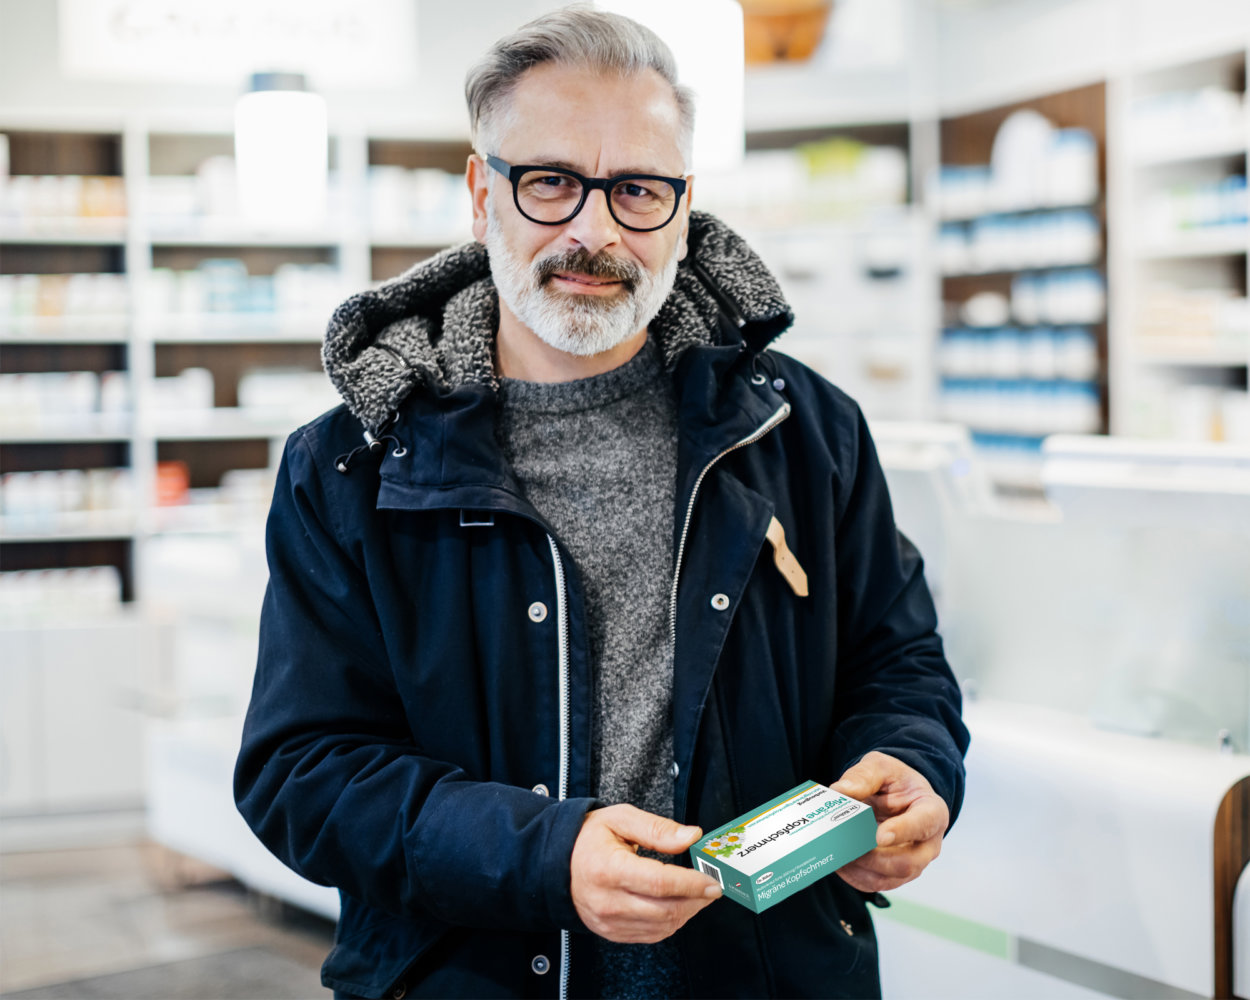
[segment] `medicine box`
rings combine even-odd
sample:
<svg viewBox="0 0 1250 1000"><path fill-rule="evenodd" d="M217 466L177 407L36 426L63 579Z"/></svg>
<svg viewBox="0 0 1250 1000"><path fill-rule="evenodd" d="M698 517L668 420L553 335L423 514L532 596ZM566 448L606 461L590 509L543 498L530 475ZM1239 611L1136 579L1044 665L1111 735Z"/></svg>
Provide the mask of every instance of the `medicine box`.
<svg viewBox="0 0 1250 1000"><path fill-rule="evenodd" d="M758 914L876 847L876 823L871 807L811 780L792 789L703 837L689 850L695 867L719 881L726 896Z"/></svg>

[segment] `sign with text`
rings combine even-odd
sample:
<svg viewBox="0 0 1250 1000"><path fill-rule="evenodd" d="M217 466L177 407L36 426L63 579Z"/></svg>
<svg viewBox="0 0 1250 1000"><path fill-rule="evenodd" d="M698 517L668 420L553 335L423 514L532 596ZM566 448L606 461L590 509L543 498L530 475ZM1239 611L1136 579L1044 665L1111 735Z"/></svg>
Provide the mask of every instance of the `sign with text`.
<svg viewBox="0 0 1250 1000"><path fill-rule="evenodd" d="M417 31L416 0L59 0L60 61L66 76L97 79L243 85L251 73L266 71L303 72L313 88L361 88L398 86L416 81Z"/></svg>

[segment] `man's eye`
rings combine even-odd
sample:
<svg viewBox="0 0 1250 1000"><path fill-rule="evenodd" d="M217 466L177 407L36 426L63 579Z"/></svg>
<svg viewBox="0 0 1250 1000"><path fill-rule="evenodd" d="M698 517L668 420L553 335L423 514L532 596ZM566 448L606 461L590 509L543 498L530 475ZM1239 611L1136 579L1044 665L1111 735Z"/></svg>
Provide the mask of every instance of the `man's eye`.
<svg viewBox="0 0 1250 1000"><path fill-rule="evenodd" d="M641 184L630 182L626 182L619 185L618 191L626 197L637 198L650 196L652 192Z"/></svg>
<svg viewBox="0 0 1250 1000"><path fill-rule="evenodd" d="M534 174L526 177L524 183L528 186L550 190L571 189L576 187L576 182L573 178L559 174Z"/></svg>

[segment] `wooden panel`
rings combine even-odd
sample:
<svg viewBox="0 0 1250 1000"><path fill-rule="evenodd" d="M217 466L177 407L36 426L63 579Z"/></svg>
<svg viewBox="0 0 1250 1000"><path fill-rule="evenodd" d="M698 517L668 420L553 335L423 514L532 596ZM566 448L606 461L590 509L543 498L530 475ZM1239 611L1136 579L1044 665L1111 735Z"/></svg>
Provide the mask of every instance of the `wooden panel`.
<svg viewBox="0 0 1250 1000"><path fill-rule="evenodd" d="M458 174L465 173L467 157L473 152L470 143L457 141L439 142L388 140L369 140L368 161L370 165L401 166L409 169L424 168L435 168Z"/></svg>
<svg viewBox="0 0 1250 1000"><path fill-rule="evenodd" d="M9 241L0 245L0 274L48 274L103 273L122 274L125 270L125 251L119 240L118 245L104 246L77 246L24 244Z"/></svg>
<svg viewBox="0 0 1250 1000"><path fill-rule="evenodd" d="M152 251L154 267L169 268L175 270L194 270L204 259L225 258L243 260L249 275L271 275L282 263L309 264L326 263L333 264L336 260L335 248L302 247L191 246L185 247L161 246L158 240Z"/></svg>
<svg viewBox="0 0 1250 1000"><path fill-rule="evenodd" d="M9 131L10 174L120 176L122 172L121 163L121 136L116 134L90 134Z"/></svg>
<svg viewBox="0 0 1250 1000"><path fill-rule="evenodd" d="M125 344L6 344L0 350L0 374L44 372L86 371L99 372L125 370L127 351Z"/></svg>
<svg viewBox="0 0 1250 1000"><path fill-rule="evenodd" d="M233 469L268 469L270 457L270 446L267 440L250 440L211 441L162 441L157 444L158 461L181 461L187 463L190 473L190 487L194 489L219 487L223 473Z"/></svg>
<svg viewBox="0 0 1250 1000"><path fill-rule="evenodd" d="M0 571L8 571L99 566L114 566L118 568L122 582L122 601L134 601L134 584L132 543L126 539L88 540L53 542L22 542L0 539Z"/></svg>
<svg viewBox="0 0 1250 1000"><path fill-rule="evenodd" d="M1094 136L1099 152L1099 191L1106 192L1106 84L1100 83L943 120L940 124L940 158L943 165L989 165L997 130L1011 114L1022 109L1036 110L1059 128L1084 128ZM965 301L978 291L995 291L1009 296L1011 280L1017 272L943 278L943 299L945 303ZM1094 332L1098 345L1101 422L1104 430L1109 426L1108 329L1106 322L1086 325ZM1099 217L1103 254L1091 266L1105 276L1107 236L1105 206L1101 203L1090 209Z"/></svg>
<svg viewBox="0 0 1250 1000"><path fill-rule="evenodd" d="M400 249L384 248L373 248L371 252L371 276L374 281L386 280L398 276L415 264L434 256L442 248L432 248L421 247Z"/></svg>
<svg viewBox="0 0 1250 1000"><path fill-rule="evenodd" d="M1225 796L1217 812L1214 830L1214 901L1215 997L1224 1000L1233 997L1233 903L1237 882L1243 870L1250 861L1250 777L1246 777L1232 787Z"/></svg>
<svg viewBox="0 0 1250 1000"><path fill-rule="evenodd" d="M1081 127L1091 131L1098 143L1100 154L1100 188L1105 190L1106 88L1103 82L1084 87L1027 100L996 108L942 120L940 127L941 162L952 165L981 165L989 163L994 139L999 127L1011 113L1022 109L1032 109L1042 114L1058 127Z"/></svg>
<svg viewBox="0 0 1250 1000"><path fill-rule="evenodd" d="M109 442L53 442L0 444L0 473L19 472L54 471L64 469L121 468L129 466L129 444L124 441Z"/></svg>
<svg viewBox="0 0 1250 1000"><path fill-rule="evenodd" d="M173 376L190 367L202 367L211 370L214 380L214 405L222 407L238 406L238 380L248 369L281 367L317 371L321 369L319 344L230 343L226 344L158 344L155 353L155 376Z"/></svg>
<svg viewBox="0 0 1250 1000"><path fill-rule="evenodd" d="M745 147L748 151L790 149L803 143L816 142L833 138L843 138L857 141L870 145L882 145L893 146L907 151L910 145L908 124L904 123L882 124L794 129L774 131L754 131L746 134Z"/></svg>

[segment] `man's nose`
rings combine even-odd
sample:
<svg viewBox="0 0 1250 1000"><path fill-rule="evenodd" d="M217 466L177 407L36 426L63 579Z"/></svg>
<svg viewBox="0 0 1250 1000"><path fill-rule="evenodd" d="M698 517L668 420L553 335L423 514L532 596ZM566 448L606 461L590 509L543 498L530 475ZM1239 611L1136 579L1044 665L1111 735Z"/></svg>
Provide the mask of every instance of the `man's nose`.
<svg viewBox="0 0 1250 1000"><path fill-rule="evenodd" d="M608 192L597 189L589 192L585 203L580 211L566 226L566 235L569 239L582 247L592 256L605 248L620 243L621 228L610 212L608 204Z"/></svg>

